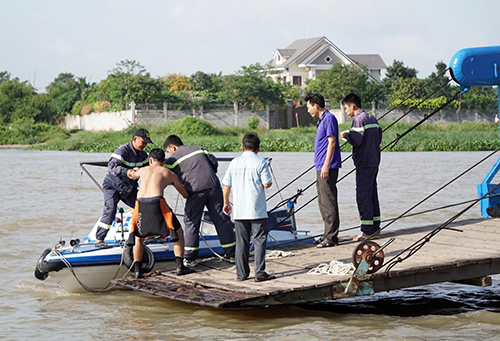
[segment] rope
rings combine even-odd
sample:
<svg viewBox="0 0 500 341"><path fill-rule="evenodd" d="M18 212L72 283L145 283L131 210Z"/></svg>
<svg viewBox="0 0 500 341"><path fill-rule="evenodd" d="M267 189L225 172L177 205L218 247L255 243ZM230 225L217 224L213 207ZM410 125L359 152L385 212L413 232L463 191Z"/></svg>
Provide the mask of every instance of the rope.
<svg viewBox="0 0 500 341"><path fill-rule="evenodd" d="M66 266L72 274L81 287L90 292L95 293L101 293L108 292L114 289L116 285L110 281L110 282L106 287L102 289L98 289L92 288L88 286L79 279L74 270L72 265L67 259L59 250L53 249L53 251ZM112 280L116 279L118 275L120 269L123 264L123 255L125 251L124 247L123 250L120 263L116 272ZM126 273L122 276L125 277L130 273L133 263L130 268L128 268Z"/></svg>
<svg viewBox="0 0 500 341"><path fill-rule="evenodd" d="M274 251L267 251L265 257L267 259L273 259L289 257L296 255L292 252L289 252L277 250L272 250Z"/></svg>
<svg viewBox="0 0 500 341"><path fill-rule="evenodd" d="M385 272L387 276L390 270L399 263L409 258L423 247L434 236L442 230L448 228L446 227L471 208L478 202L482 200L488 196L499 188L500 188L500 184L498 184L486 193L486 194L479 198L474 200L474 202L455 215L449 219L444 223L414 243L404 250L400 252L383 265L382 267L387 267ZM408 253L405 256L401 257L404 253Z"/></svg>
<svg viewBox="0 0 500 341"><path fill-rule="evenodd" d="M499 151L500 149L497 149L470 167L454 178L423 199L419 202L407 210L399 216L395 218L389 223L382 228L377 232L375 233L378 233L386 228L396 221L404 216L418 206L423 203L442 190L452 183L457 180L470 171ZM477 199L473 199L472 201L476 202ZM462 203L458 203L457 205L461 204ZM447 208L446 206L442 208ZM466 203L468 202L463 202ZM425 213L427 212L422 212Z"/></svg>
<svg viewBox="0 0 500 341"><path fill-rule="evenodd" d="M401 135L397 134L396 138L381 149L381 152L389 147L393 148L397 143L400 139L408 134L445 107L458 98L462 93L458 92L453 96L445 103L431 113L427 115L421 120L408 129L403 133ZM316 200L318 196L317 195L295 210L295 214L296 213L306 206L310 204L312 201ZM357 168L353 168L353 169L346 173L341 178L337 180L337 183L341 181L354 172ZM304 192L317 182L314 181L304 189L300 190L302 194ZM342 163L346 161L346 160L353 155L351 153L349 156L342 160ZM273 228L280 225L280 223L272 227ZM287 219L288 217L291 215L287 215Z"/></svg>
<svg viewBox="0 0 500 341"><path fill-rule="evenodd" d="M411 98L426 87L431 84L437 79L444 75L451 68L447 68L441 73L421 86L421 87L415 90L409 95L401 102L387 111L387 112L377 119L379 120L385 117L394 110L402 105ZM424 101L429 98L451 81L451 79L442 85L436 90L426 97L420 102L399 118L392 124L384 129L383 132L387 130L398 121L415 109L420 104ZM312 166L298 176L292 180L287 184L279 191L275 193L266 199L268 201L278 194L307 173L314 168L314 164ZM353 155L351 154L341 161L343 162L347 161ZM317 182L315 180L312 184L302 191L303 192L309 188ZM345 141L340 147L341 148L347 144Z"/></svg>
<svg viewBox="0 0 500 341"><path fill-rule="evenodd" d="M220 255L211 248L203 235L200 230L199 234L202 239L209 250L217 257L221 260L226 261L227 261L224 257Z"/></svg>
<svg viewBox="0 0 500 341"><path fill-rule="evenodd" d="M347 264L336 260L332 260L328 265L324 263L320 264L315 268L309 270L308 275L324 275L322 274L331 275L350 275L354 273L355 269L352 263Z"/></svg>
<svg viewBox="0 0 500 341"><path fill-rule="evenodd" d="M76 203L75 207L75 211L73 219L71 231L70 236L70 238L72 238L74 231L76 218L78 210L79 197L81 186L82 179L83 175L83 171L81 171L80 174L80 179L78 187Z"/></svg>

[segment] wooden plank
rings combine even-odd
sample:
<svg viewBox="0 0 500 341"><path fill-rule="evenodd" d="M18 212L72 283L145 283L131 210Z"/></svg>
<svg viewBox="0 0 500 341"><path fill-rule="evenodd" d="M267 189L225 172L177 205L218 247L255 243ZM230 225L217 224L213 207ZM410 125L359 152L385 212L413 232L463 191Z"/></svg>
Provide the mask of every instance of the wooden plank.
<svg viewBox="0 0 500 341"><path fill-rule="evenodd" d="M311 243L284 247L283 250L293 252L295 256L266 260L267 271L277 276L275 280L263 282L254 282L252 278L245 281L237 281L235 266L215 259L201 260L196 273L177 277L173 268L166 269L154 276L150 276L143 280L125 279L116 283L136 290L166 297L184 302L221 308L237 308L270 306L296 304L345 297L343 289L351 277L347 275L311 275L307 272L322 263L329 264L333 259L350 264L352 260L352 252L358 244L346 237L342 239L339 246L330 248L317 248ZM461 281L500 273L500 234L498 221L476 219L457 222L450 224L450 228L464 231L443 230L436 234L412 256L397 264L387 273L387 262L429 234L441 225L431 225L396 231L384 231L382 238L375 241L380 245L389 238L394 237L394 242L385 249L385 265L377 273L365 276L361 285L368 290L362 290L363 294L373 291L377 292L450 281ZM401 257L407 256L409 252L404 252ZM475 283L487 283L479 281Z"/></svg>

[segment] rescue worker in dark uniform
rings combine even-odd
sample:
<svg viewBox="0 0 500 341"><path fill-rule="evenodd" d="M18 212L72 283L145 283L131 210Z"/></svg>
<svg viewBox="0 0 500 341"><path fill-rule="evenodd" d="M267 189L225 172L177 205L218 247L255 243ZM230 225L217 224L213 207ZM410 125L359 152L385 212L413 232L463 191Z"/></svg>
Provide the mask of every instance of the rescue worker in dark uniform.
<svg viewBox="0 0 500 341"><path fill-rule="evenodd" d="M232 221L223 212L223 197L220 181L216 174L218 167L218 162L215 156L200 146L185 146L177 135L169 135L164 143L164 147L170 155L164 166L176 173L179 179L189 194L185 204L184 225L185 248L184 265L191 267L197 266L196 259L199 253L199 231L204 208L208 208L208 213L215 226L222 247L227 261L234 262L235 246L235 238Z"/></svg>
<svg viewBox="0 0 500 341"><path fill-rule="evenodd" d="M144 150L148 143L152 143L149 132L145 129L137 129L134 133L132 141L126 144L121 145L112 155L108 163L108 171L103 181L104 209L98 225L96 236L96 243L103 242L114 221L118 204L120 200L130 207L134 207L137 195L138 185L138 180L133 178L134 168L138 168L149 165L148 155Z"/></svg>
<svg viewBox="0 0 500 341"><path fill-rule="evenodd" d="M350 117L354 117L351 129L341 133L341 137L345 139L352 145L353 149L352 155L354 164L356 168L356 199L361 222L361 234L353 238L354 241L361 241L380 237L380 210L376 178L377 178L381 157L380 144L382 140L382 131L376 119L361 108L361 98L356 94L350 93L341 100L346 112Z"/></svg>

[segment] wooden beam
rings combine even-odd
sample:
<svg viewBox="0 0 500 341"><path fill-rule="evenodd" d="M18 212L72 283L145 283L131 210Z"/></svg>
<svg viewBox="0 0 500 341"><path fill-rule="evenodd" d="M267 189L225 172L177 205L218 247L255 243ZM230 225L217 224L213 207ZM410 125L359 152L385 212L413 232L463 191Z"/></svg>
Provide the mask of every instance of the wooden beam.
<svg viewBox="0 0 500 341"><path fill-rule="evenodd" d="M455 283L471 285L483 287L491 286L492 284L492 278L488 276L483 276L485 277L480 277L467 279L463 280L453 281Z"/></svg>

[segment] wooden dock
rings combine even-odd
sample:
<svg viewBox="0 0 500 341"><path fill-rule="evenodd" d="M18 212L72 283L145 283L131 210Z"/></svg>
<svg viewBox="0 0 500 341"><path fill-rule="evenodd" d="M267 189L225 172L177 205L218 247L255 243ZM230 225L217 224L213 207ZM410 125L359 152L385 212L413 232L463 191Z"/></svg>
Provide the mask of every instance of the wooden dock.
<svg viewBox="0 0 500 341"><path fill-rule="evenodd" d="M203 261L196 267L197 273L181 276L176 276L173 268L150 274L139 280L129 277L113 281L118 285L135 290L188 303L219 308L248 308L293 305L363 295L369 295L379 292L443 282L457 282L484 286L491 284L491 278L486 276L500 273L500 219L477 219L455 222L435 235L420 249L407 259L391 268L387 274L385 265L376 272L362 277L355 292L346 293L345 289L353 275L312 275L307 272L322 263L329 263L334 259L351 265L353 257L353 250L360 244L347 239L341 240L339 247L317 248L311 243L286 247L279 250L292 251L294 256L266 260L267 272L276 275L277 279L264 282L255 282L252 277L245 281L237 281L235 266L213 257ZM436 229L439 224L396 231L384 231L382 238L375 240L380 246L391 237L396 239L384 249L385 254L384 263L390 261L393 257Z"/></svg>

